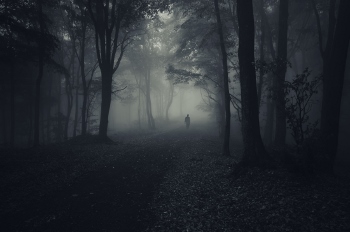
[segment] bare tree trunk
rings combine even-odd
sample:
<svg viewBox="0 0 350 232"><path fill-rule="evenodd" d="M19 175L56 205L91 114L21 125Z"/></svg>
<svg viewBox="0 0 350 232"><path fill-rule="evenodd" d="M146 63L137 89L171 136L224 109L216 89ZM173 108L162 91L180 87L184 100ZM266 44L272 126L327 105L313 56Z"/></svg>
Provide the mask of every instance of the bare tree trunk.
<svg viewBox="0 0 350 232"><path fill-rule="evenodd" d="M10 74L11 86L11 90L10 109L11 120L10 135L10 146L12 147L14 146L15 128L15 89L15 79L14 70L15 72L13 60L10 63Z"/></svg>
<svg viewBox="0 0 350 232"><path fill-rule="evenodd" d="M139 85L138 94L138 124L140 130L141 128L141 90Z"/></svg>
<svg viewBox="0 0 350 232"><path fill-rule="evenodd" d="M32 91L30 91L29 102L29 123L28 140L28 146L31 146L32 142L32 138L33 122L33 100Z"/></svg>
<svg viewBox="0 0 350 232"><path fill-rule="evenodd" d="M263 144L260 133L258 102L256 83L256 78L254 62L254 26L253 7L252 0L237 0L237 11L239 27L239 48L238 52L240 71L241 94L242 110L242 131L244 146L244 151L242 161L242 165L255 166L261 166L265 164L268 158L268 156Z"/></svg>
<svg viewBox="0 0 350 232"><path fill-rule="evenodd" d="M266 146L271 146L274 139L273 140L274 130L274 124L275 106L275 102L273 98L272 97L273 92L271 90L273 87L273 82L274 80L270 73L268 79L268 83L269 87L268 88L270 92L269 96L267 100L267 117L264 132L264 138ZM271 57L274 61L276 58L276 53L275 49L273 45L273 38L271 32L270 26L268 20L266 16L265 11L262 11L262 20L264 21L267 34L267 47L270 52Z"/></svg>
<svg viewBox="0 0 350 232"><path fill-rule="evenodd" d="M328 171L332 172L336 156L338 143L340 109L342 96L346 61L349 47L350 37L350 22L348 16L350 9L350 1L346 0L340 0L338 16L334 34L334 38L329 61L329 74L332 74L332 81L329 81L328 92L323 93L327 95L323 97L325 99L324 104L322 107L322 116L323 124L321 124L321 130L327 144L325 153L329 155L330 161Z"/></svg>
<svg viewBox="0 0 350 232"><path fill-rule="evenodd" d="M52 101L51 103L52 93L52 78L53 80L52 73L49 78L48 95L48 100L49 98L47 109L47 132L46 130L47 138L47 143L50 144L51 142L51 107Z"/></svg>
<svg viewBox="0 0 350 232"><path fill-rule="evenodd" d="M64 140L68 140L69 126L71 112L72 108L73 98L72 90L70 82L70 76L66 75L65 78L65 82L66 82L65 86L67 97L67 112L64 129Z"/></svg>
<svg viewBox="0 0 350 232"><path fill-rule="evenodd" d="M168 103L166 109L166 121L169 122L169 110L171 106L173 101L174 91L174 84L170 82L169 83L169 88L170 92L169 90Z"/></svg>
<svg viewBox="0 0 350 232"><path fill-rule="evenodd" d="M35 104L35 108L34 129L34 145L35 147L40 145L39 133L40 127L40 102L41 92L40 87L41 89L41 83L43 75L44 63L44 48L45 50L44 43L44 25L42 9L42 0L37 0L38 13L40 28L40 41L38 44L39 63L38 61L39 71L38 76L36 82L36 87Z"/></svg>
<svg viewBox="0 0 350 232"><path fill-rule="evenodd" d="M218 1L219 0L214 0L215 10L218 29L218 33L220 38L220 44L222 56L223 78L224 101L225 115L225 129L223 146L222 150L222 154L227 156L230 155L229 147L230 131L230 121L231 117L230 108L230 104L229 83L228 73L227 56L223 32Z"/></svg>
<svg viewBox="0 0 350 232"><path fill-rule="evenodd" d="M152 112L152 107L151 96L150 91L151 93L150 84L150 68L148 67L146 71L145 79L146 89L146 106L148 121L148 125L149 129L153 130L156 129L155 124L155 123Z"/></svg>
<svg viewBox="0 0 350 232"><path fill-rule="evenodd" d="M265 48L264 50L265 44L265 24L266 24L264 19L266 18L264 16L263 18L264 10L263 1L261 1L260 11L261 15L261 21L260 28L261 26L260 43L260 56L259 58L261 62L265 60ZM258 104L260 110L262 96L263 82L265 81L263 80L264 72L262 68L259 71L259 80L257 92L258 96Z"/></svg>
<svg viewBox="0 0 350 232"><path fill-rule="evenodd" d="M62 140L62 121L61 104L61 93L62 95L61 77L59 77L58 80L58 96L57 113L57 142L61 142Z"/></svg>
<svg viewBox="0 0 350 232"><path fill-rule="evenodd" d="M82 34L81 38L80 51L80 60L79 58L80 64L80 72L82 80L83 92L83 99L81 113L81 120L82 118L81 127L81 133L82 135L86 135L87 129L87 110L88 90L88 85L86 80L85 67L85 50L86 38L87 18L86 16L87 12L81 6L80 9L82 15L84 15L84 19L83 17L81 22L82 26L82 30L81 32Z"/></svg>
<svg viewBox="0 0 350 232"><path fill-rule="evenodd" d="M45 129L45 120L44 109L42 109L44 108L40 109L41 118L42 118L40 125L41 135L42 140L42 144L46 144Z"/></svg>
<svg viewBox="0 0 350 232"><path fill-rule="evenodd" d="M274 116L274 111L275 107L274 106L274 102L272 98L271 97L267 97L266 102L266 122L264 130L264 139L265 145L269 147L270 146L272 145L273 138L273 134ZM272 76L269 76L268 79L268 83L269 87L268 88L270 92L272 87ZM271 95L271 94L272 93L268 94Z"/></svg>
<svg viewBox="0 0 350 232"><path fill-rule="evenodd" d="M0 86L2 87L1 91L3 99L3 103L1 107L2 123L3 141L4 144L7 145L7 123L8 119L7 110L7 106L8 104L6 98L7 100L7 94L5 90L4 92L5 86L5 85ZM5 79L4 77L3 79Z"/></svg>
<svg viewBox="0 0 350 232"><path fill-rule="evenodd" d="M336 0L330 0L328 15L329 19L328 25L328 29L327 40L324 48L323 36L320 19L316 4L314 0L311 0L314 12L316 19L318 32L319 44L319 50L322 58L323 64L323 89L321 117L321 131L323 127L324 129L328 123L328 118L324 115L327 115L327 111L331 106L328 104L333 104L329 100L332 91L335 91L331 88L333 81L333 77L330 71L330 62L331 62L330 58L332 46L334 39L334 33L336 22L335 12L336 4Z"/></svg>
<svg viewBox="0 0 350 232"><path fill-rule="evenodd" d="M184 91L182 90L180 94L180 98L179 103L180 107L179 105L180 111L180 116L183 116L183 109L184 95Z"/></svg>
<svg viewBox="0 0 350 232"><path fill-rule="evenodd" d="M102 80L102 96L101 109L100 118L99 135L104 138L107 138L108 124L108 119L110 107L111 100L112 84L112 73L110 73L108 69L103 71L104 75L103 73L104 78Z"/></svg>
<svg viewBox="0 0 350 232"><path fill-rule="evenodd" d="M219 109L219 137L223 139L224 139L225 135L225 110L223 106L223 104L217 104L217 105ZM223 103L223 99L221 102Z"/></svg>
<svg viewBox="0 0 350 232"><path fill-rule="evenodd" d="M75 116L73 130L73 137L76 137L77 132L78 118L79 118L78 115L79 109L78 111L79 105L79 83L80 85L79 80L79 75L77 75L77 82L75 94Z"/></svg>
<svg viewBox="0 0 350 232"><path fill-rule="evenodd" d="M81 112L82 123L81 128L81 133L82 135L86 135L87 129L87 106L88 96L88 92L86 88L83 83L83 100Z"/></svg>
<svg viewBox="0 0 350 232"><path fill-rule="evenodd" d="M287 67L287 45L288 23L288 0L280 0L279 13L279 23L278 42L277 67L275 79L274 84L274 89L276 98L275 103L276 101L276 117L275 140L275 145L280 146L284 146L286 137L286 118L285 105L284 86L285 78Z"/></svg>
<svg viewBox="0 0 350 232"><path fill-rule="evenodd" d="M115 0L111 1L106 4L102 1L98 1L93 4L91 0L89 0L87 6L89 13L95 29L95 42L98 61L101 72L102 80L101 111L100 115L99 136L107 140L108 124L108 119L110 107L112 90L112 81L113 75L119 66L125 50L128 45L124 43L127 40L126 35L120 44L118 41L122 21L125 14L121 11L126 10L122 7L127 7L131 4L120 4ZM115 63L115 56L118 49L121 50L117 61Z"/></svg>
<svg viewBox="0 0 350 232"><path fill-rule="evenodd" d="M315 0L311 0L312 5L314 12L316 20L318 32L319 46L319 50L322 58L323 64L323 94L322 98L321 121L321 130L326 127L328 118L324 116L328 113L327 111L331 106L328 104L333 104L329 100L332 91L335 91L331 88L333 80L333 77L330 72L329 67L330 69L330 58L331 48L333 43L334 37L334 33L336 22L335 12L336 4L336 0L329 0L328 23L326 44L325 42L324 44L323 35L319 13L316 5Z"/></svg>

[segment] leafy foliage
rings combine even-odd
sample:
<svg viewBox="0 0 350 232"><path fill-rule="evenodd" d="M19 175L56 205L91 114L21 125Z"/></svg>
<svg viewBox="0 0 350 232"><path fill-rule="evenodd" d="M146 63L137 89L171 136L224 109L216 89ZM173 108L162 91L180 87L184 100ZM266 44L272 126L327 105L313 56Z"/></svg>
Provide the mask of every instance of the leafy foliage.
<svg viewBox="0 0 350 232"><path fill-rule="evenodd" d="M166 74L168 75L168 79L171 79L173 82L173 84L186 83L188 84L191 81L196 80L201 77L201 75L197 73L192 72L187 70L181 69L176 69L174 66L170 65L169 65L166 70Z"/></svg>
<svg viewBox="0 0 350 232"><path fill-rule="evenodd" d="M292 135L298 147L303 143L306 138L313 134L317 126L318 122L310 123L309 120L309 114L311 110L313 103L312 98L314 94L318 93L318 87L320 82L320 78L318 77L311 81L307 80L310 76L311 72L307 67L302 74L298 74L291 82L287 81L285 83L286 109L288 127L292 130Z"/></svg>

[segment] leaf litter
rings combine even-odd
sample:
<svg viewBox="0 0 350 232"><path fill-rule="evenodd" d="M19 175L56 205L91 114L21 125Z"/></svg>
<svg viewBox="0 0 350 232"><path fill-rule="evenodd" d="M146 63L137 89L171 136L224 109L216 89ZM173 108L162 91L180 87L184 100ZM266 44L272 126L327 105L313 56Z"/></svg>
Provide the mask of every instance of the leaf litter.
<svg viewBox="0 0 350 232"><path fill-rule="evenodd" d="M235 150L232 157L224 157L220 155L221 143L212 136L195 135L186 137L182 135L177 137L161 136L157 133L145 133L128 139L126 135L119 135L122 140L106 143L96 142L94 137L82 138L59 144L47 146L36 149L2 150L0 176L0 183L2 187L0 198L0 214L4 215L8 213L20 211L31 201L51 193L65 185L71 185L88 173L102 167L107 168L109 163L122 157L134 169L135 177L144 169L167 170L161 184L157 187L149 208L156 217L155 222L148 227L147 231L350 231L350 179L321 175L317 175L306 178L289 172L281 168L271 169L245 168L237 178L232 176L235 167L232 165L239 154L239 149ZM144 168L137 165L139 161L128 157L136 148L144 160L150 152L159 155L165 162L156 164L151 160ZM56 220L60 215L49 215L41 220L51 221ZM160 138L163 144L168 143L166 148L157 148ZM167 159L174 159L172 166L167 166ZM35 216L27 222L38 220ZM72 193L72 197L79 197L77 193ZM130 191L129 196L136 195Z"/></svg>

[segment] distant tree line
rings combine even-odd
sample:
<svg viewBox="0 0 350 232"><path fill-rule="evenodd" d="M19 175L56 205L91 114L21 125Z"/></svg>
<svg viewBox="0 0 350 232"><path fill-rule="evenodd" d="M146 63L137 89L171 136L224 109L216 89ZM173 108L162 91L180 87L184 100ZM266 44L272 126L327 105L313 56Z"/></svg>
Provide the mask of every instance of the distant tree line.
<svg viewBox="0 0 350 232"><path fill-rule="evenodd" d="M350 35L349 24L350 1L345 0L184 0L38 0L0 0L0 65L2 69L1 87L1 142L7 146L23 145L32 146L66 140L70 137L97 132L102 139L107 140L109 114L112 98L118 99L127 106L137 102L137 126L141 129L145 123L147 128L153 130L157 128L156 116L169 123L169 111L176 95L182 103L184 90L189 82L201 91L203 100L198 108L209 113L217 123L218 132L223 142L222 155L230 155L232 117L240 123L244 147L242 165L267 166L271 158L267 150L286 148L288 138L293 137L296 151L304 150L316 139L326 160L328 171L332 171L338 143L340 108ZM159 17L159 12L169 12L168 17ZM315 102L319 98L321 103L319 107Z"/></svg>
<svg viewBox="0 0 350 232"><path fill-rule="evenodd" d="M269 163L270 157L264 148L284 150L289 131L299 152L312 145L314 150L319 145L318 151L323 158L327 170L332 172L337 149L339 128L340 106L350 34L348 29L350 21L347 15L350 11L350 2L345 0L312 0L308 1L270 0L209 0L201 1L197 0L185 1L174 1L175 13L180 20L176 29L181 36L176 37L178 45L172 74L180 73L184 69L201 76L192 77L188 75L205 94L207 99L200 108L213 112L218 124L219 132L223 139L223 155L229 155L230 120L232 113L241 122L244 150L241 164L248 165L263 166ZM318 104L314 103L321 98L321 114L316 113ZM310 148L305 156L312 156Z"/></svg>

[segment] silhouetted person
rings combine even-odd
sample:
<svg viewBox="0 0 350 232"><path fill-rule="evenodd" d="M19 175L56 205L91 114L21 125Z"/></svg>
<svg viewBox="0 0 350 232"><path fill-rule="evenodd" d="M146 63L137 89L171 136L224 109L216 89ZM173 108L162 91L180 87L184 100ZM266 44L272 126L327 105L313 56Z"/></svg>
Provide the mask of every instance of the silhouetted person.
<svg viewBox="0 0 350 232"><path fill-rule="evenodd" d="M190 118L188 113L187 116L185 118L186 128L188 129L190 125Z"/></svg>

